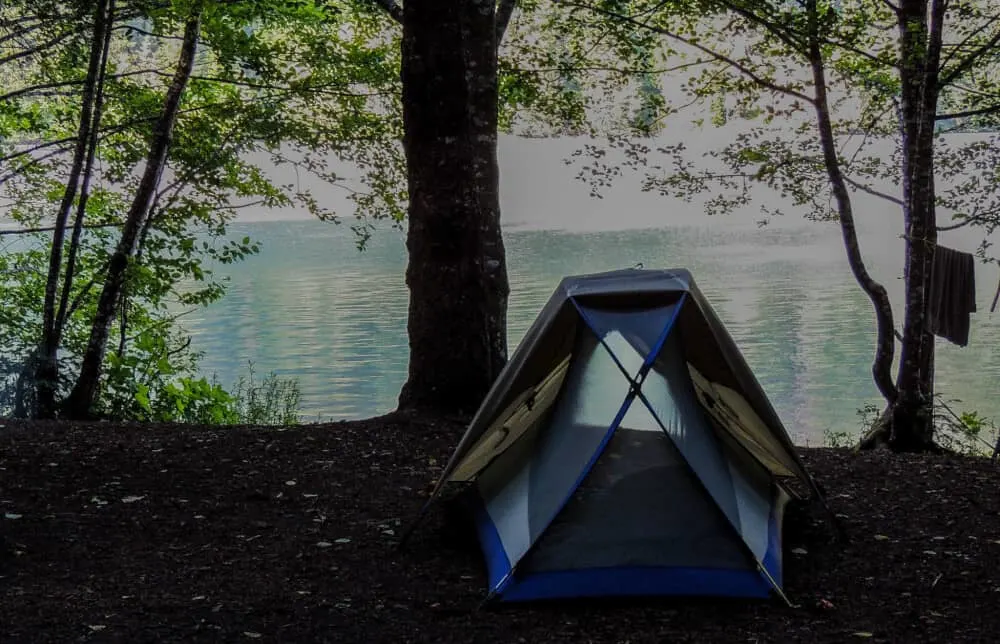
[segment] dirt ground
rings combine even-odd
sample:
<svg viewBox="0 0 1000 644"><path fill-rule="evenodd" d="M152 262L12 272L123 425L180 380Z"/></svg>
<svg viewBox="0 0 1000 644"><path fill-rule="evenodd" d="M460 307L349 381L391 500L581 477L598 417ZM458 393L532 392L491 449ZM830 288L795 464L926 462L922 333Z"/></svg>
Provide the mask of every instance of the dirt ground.
<svg viewBox="0 0 1000 644"><path fill-rule="evenodd" d="M275 429L0 422L0 643L57 642L557 642L995 642L1000 630L1000 471L987 461L945 456L853 455L843 450L803 449L802 454L840 516L845 539L837 542L818 515L793 507L786 528L786 590L796 607L777 601L594 601L482 609L485 586L482 558L476 544L436 511L403 552L394 547L401 532L417 512L462 430L455 426L393 415L365 421Z"/></svg>

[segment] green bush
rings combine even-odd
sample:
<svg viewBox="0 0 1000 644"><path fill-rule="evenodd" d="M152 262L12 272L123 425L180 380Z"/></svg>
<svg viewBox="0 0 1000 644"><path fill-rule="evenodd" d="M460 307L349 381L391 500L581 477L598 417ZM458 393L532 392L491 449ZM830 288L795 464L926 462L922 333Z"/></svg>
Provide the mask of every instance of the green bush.
<svg viewBox="0 0 1000 644"><path fill-rule="evenodd" d="M190 423L212 425L250 424L255 425L290 425L300 423L298 410L301 397L297 381L293 379L282 379L272 372L259 383L255 381L254 366L250 363L248 376L241 376L231 390L227 390L215 380L192 376L197 357L182 352L183 365L175 365L162 337L147 334L135 343L139 353L133 352L122 358L112 353L102 395L100 415L110 419L125 421Z"/></svg>
<svg viewBox="0 0 1000 644"><path fill-rule="evenodd" d="M262 425L291 425L300 423L299 407L301 396L297 380L280 378L273 372L269 373L258 385L255 381L253 364L248 364L249 377L240 377L234 388L234 402L240 422L247 424Z"/></svg>

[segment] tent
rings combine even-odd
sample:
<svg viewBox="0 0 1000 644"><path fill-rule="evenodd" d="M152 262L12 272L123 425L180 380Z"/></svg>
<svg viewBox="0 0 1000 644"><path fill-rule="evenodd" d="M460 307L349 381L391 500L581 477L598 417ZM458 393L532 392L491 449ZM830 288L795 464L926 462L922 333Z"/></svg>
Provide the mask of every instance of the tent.
<svg viewBox="0 0 1000 644"><path fill-rule="evenodd" d="M786 504L794 495L788 483L796 480L818 493L782 424L732 340L686 270L627 270L564 278L526 334L469 425L432 494L428 506L448 483L465 483L488 573L489 598L505 602L589 596L658 595L765 597L782 593L782 521Z"/></svg>

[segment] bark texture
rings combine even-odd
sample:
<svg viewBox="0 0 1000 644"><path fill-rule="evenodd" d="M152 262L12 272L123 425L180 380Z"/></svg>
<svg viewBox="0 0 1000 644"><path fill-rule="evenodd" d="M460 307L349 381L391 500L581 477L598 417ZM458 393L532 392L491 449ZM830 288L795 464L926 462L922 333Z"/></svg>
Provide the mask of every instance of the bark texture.
<svg viewBox="0 0 1000 644"><path fill-rule="evenodd" d="M900 115L903 151L902 173L906 256L904 275L906 298L900 362L896 385L899 395L891 410L889 444L894 451L923 451L933 449L933 373L934 337L928 332L930 280L937 240L934 169L934 129L938 98L938 82L945 3L941 0L900 0L898 7L900 46Z"/></svg>
<svg viewBox="0 0 1000 644"><path fill-rule="evenodd" d="M98 302L97 311L77 381L64 405L66 415L70 418L85 418L89 416L96 396L107 344L125 282L130 262L137 252L141 233L147 219L165 167L182 96L192 73L201 25L201 11L196 11L187 21L175 74L167 91L162 111L155 127L145 168L122 230L122 235L112 256Z"/></svg>
<svg viewBox="0 0 1000 644"><path fill-rule="evenodd" d="M408 325L410 356L408 379L400 394L399 408L446 414L466 414L475 410L507 361L506 312L509 289L500 222L497 147L497 29L494 3L486 0L408 0L403 5L402 92L409 200L407 248L410 256L405 279L410 290Z"/></svg>

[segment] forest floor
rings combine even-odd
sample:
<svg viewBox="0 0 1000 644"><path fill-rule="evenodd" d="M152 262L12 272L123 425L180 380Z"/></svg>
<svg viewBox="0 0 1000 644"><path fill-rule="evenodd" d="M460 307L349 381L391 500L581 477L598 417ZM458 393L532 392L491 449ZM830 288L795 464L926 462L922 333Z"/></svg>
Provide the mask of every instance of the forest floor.
<svg viewBox="0 0 1000 644"><path fill-rule="evenodd" d="M674 600L566 603L481 609L485 576L478 547L440 512L433 512L404 551L395 548L400 533L416 515L462 428L391 415L365 421L275 429L0 422L0 642L344 642L703 642L994 642L1000 629L1000 467L981 459L939 456L854 455L843 449L802 449L803 457L827 493L846 537L836 542L821 515L792 507L787 519L785 588L795 607L776 601Z"/></svg>

